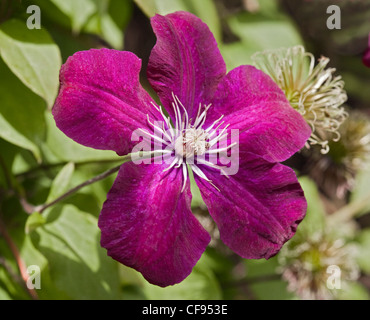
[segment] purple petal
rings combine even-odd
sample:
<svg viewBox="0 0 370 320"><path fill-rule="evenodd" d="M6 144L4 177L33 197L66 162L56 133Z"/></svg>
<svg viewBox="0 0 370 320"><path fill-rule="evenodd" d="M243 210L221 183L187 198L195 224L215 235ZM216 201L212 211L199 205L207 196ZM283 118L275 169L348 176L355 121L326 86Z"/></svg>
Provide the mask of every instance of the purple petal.
<svg viewBox="0 0 370 320"><path fill-rule="evenodd" d="M148 78L152 86L159 96L163 105L173 118L174 116L171 104L173 101L172 92L178 97L187 110L191 119L195 117L200 103L208 105L218 84L226 73L226 67L213 35L206 24L205 24L197 17L187 12L177 12L165 16L157 15L151 19L153 29L157 37L157 42L151 53L148 68Z"/></svg>
<svg viewBox="0 0 370 320"><path fill-rule="evenodd" d="M169 172L162 172L165 167L158 165L136 165L132 163L126 163L122 167L103 207L99 220L99 226L101 230L101 245L108 250L108 255L120 262L139 271L150 283L164 287L178 283L188 276L206 248L210 240L210 236L191 213L191 196L189 182L185 191L181 194L182 182L182 171L175 169Z"/></svg>
<svg viewBox="0 0 370 320"><path fill-rule="evenodd" d="M291 107L284 94L280 88L273 82L271 78L262 72L251 66L241 66L231 71L223 80L216 91L213 106L208 113L206 126L210 124L224 114L223 120L225 124L230 124L230 129L238 129L240 134L239 137L241 161L245 152L251 152L261 156L266 160L272 162L279 162L284 161L302 148L309 137L311 133L311 129L300 114Z"/></svg>
<svg viewBox="0 0 370 320"><path fill-rule="evenodd" d="M53 113L57 126L68 136L79 143L96 149L113 150L122 155L129 153L132 149L131 134L136 128L147 128L147 114L156 119L160 119L151 103L152 99L142 87L139 81L139 74L141 67L141 60L132 53L106 49L92 49L88 51L79 52L70 57L63 66L60 74L61 88L53 109Z"/></svg>
<svg viewBox="0 0 370 320"><path fill-rule="evenodd" d="M293 170L283 165L270 163L249 153L237 174L228 178L211 169L202 167L206 175L220 190L220 193L208 182L197 177L196 180L202 195L211 215L219 228L221 239L232 250L244 258L250 259L269 258L273 256L280 250L284 243L294 235L298 224L304 218L306 210L306 200Z"/></svg>

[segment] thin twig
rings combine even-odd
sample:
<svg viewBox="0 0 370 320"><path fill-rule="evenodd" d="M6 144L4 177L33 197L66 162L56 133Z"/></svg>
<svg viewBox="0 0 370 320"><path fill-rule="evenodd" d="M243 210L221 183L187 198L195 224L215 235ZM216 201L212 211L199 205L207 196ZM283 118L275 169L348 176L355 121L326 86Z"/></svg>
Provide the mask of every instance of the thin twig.
<svg viewBox="0 0 370 320"><path fill-rule="evenodd" d="M65 199L78 191L83 188L96 182L100 181L117 172L118 172L122 165L122 164L118 166L108 170L105 172L95 177L88 180L73 188L54 200L49 203L34 207L34 212L42 213L47 209L59 202Z"/></svg>
<svg viewBox="0 0 370 320"><path fill-rule="evenodd" d="M120 158L121 161L124 161L120 165L108 170L105 172L93 178L88 180L68 191L59 197L49 203L41 205L35 206L29 203L28 202L23 192L17 188L16 192L21 204L23 208L26 213L31 214L35 212L41 213L52 206L70 196L86 186L87 186L104 179L113 174L119 171L123 163L131 161L136 157L140 157L142 160L146 159L150 159L157 154L154 152L143 152L139 152L134 154L129 154Z"/></svg>
<svg viewBox="0 0 370 320"><path fill-rule="evenodd" d="M29 278L29 274L27 272L27 268L25 264L20 255L20 253L17 247L10 236L0 216L0 233L4 239L13 255L18 266L19 271L24 283L23 284L24 288L25 288L32 299L37 300L38 296L35 290L28 287L27 284Z"/></svg>
<svg viewBox="0 0 370 320"><path fill-rule="evenodd" d="M42 164L36 167L30 169L26 171L16 174L15 177L23 179L32 177L33 175L39 171L46 170L44 171L51 169L65 166L69 162L58 162L60 163L46 164ZM78 167L91 164L107 164L111 163L120 162L123 160L121 159L109 159L105 160L101 160L97 161L95 160L78 162L74 162L75 167Z"/></svg>
<svg viewBox="0 0 370 320"><path fill-rule="evenodd" d="M96 182L100 181L117 172L118 172L122 165L122 164L133 160L135 157L140 155L140 159L150 159L155 156L156 152L139 152L135 154L129 154L121 158L124 162L120 164L120 165L108 170L105 172L93 178L88 180L81 184L75 187L49 203L33 207L34 211L33 212L43 213L47 209L70 196L86 186L90 185Z"/></svg>
<svg viewBox="0 0 370 320"><path fill-rule="evenodd" d="M15 282L19 284L20 286L24 287L24 283L22 278L16 273L14 271L11 266L3 256L0 256L0 265L2 265L5 270L10 276L14 281Z"/></svg>

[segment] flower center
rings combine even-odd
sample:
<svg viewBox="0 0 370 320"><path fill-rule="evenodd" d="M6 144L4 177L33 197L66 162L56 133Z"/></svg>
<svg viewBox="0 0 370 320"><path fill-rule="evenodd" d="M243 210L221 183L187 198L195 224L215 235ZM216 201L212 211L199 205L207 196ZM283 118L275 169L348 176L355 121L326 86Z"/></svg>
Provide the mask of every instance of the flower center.
<svg viewBox="0 0 370 320"><path fill-rule="evenodd" d="M224 167L205 159L207 155L210 160L210 155L218 155L226 152L236 145L236 143L226 146L224 145L228 135L226 131L229 125L225 125L221 130L220 127L224 125L223 115L206 128L202 128L205 125L207 113L211 105L204 105L200 104L197 115L194 121L190 119L187 111L177 96L172 93L173 99L172 105L174 112L175 118L172 125L170 118L165 116L161 107L152 103L165 121L159 125L150 121L149 115L147 121L157 134L150 134L147 130L141 129L145 136L156 144L156 149L153 151L171 159L171 164L163 171L167 171L173 168L178 168L182 167L183 175L183 186L182 191L185 189L188 176L188 165L194 173L214 186L219 192L219 190L206 176L199 166L199 164L220 170L225 175ZM217 147L222 143L224 147Z"/></svg>
<svg viewBox="0 0 370 320"><path fill-rule="evenodd" d="M209 138L209 134L203 129L188 128L182 131L182 132L176 140L175 143L175 153L185 158L187 158L205 154L210 148Z"/></svg>

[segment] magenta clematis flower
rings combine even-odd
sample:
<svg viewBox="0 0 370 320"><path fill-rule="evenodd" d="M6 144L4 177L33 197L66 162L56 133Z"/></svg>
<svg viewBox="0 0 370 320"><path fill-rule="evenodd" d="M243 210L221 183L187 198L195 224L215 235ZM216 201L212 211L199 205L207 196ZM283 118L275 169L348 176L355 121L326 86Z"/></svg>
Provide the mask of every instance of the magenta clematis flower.
<svg viewBox="0 0 370 320"><path fill-rule="evenodd" d="M241 66L226 74L226 67L215 40L208 27L198 17L186 12L178 12L164 16L157 15L150 20L158 41L151 53L147 76L169 117L164 112L141 86L139 80L141 60L132 53L106 49L77 52L61 68L61 87L53 112L57 126L68 136L79 143L96 149L113 150L119 155L129 154L138 143L131 138L135 131L148 132L148 138L154 140L153 130L161 130L160 149L170 161L162 164L136 164L132 162L123 164L103 206L99 219L101 234L101 244L112 258L142 273L149 282L163 287L179 283L189 275L210 241L209 235L191 212L191 194L187 170L191 169L209 211L219 228L221 240L232 250L244 258L269 258L275 255L286 241L293 236L299 223L305 217L306 205L304 195L293 170L279 163L287 159L303 147L311 132L301 115L291 107L284 94L267 75L251 66ZM239 169L236 174L228 175L224 173L227 166L207 160L210 155L230 151L237 146L239 150ZM238 144L223 145L215 144L231 129L239 131ZM195 162L187 161L192 156Z"/></svg>
<svg viewBox="0 0 370 320"><path fill-rule="evenodd" d="M370 35L369 33L368 47L363 56L363 62L369 69L370 67Z"/></svg>

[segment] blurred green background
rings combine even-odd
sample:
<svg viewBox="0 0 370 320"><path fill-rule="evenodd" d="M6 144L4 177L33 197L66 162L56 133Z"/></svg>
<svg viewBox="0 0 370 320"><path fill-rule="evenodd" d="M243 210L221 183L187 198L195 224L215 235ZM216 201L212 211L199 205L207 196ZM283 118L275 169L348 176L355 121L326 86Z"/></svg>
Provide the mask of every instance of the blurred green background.
<svg viewBox="0 0 370 320"><path fill-rule="evenodd" d="M98 215L115 176L88 186L40 214L33 212L34 206L48 203L75 186L119 164L120 158L112 152L89 149L76 144L57 129L50 112L58 92L60 67L65 60L76 51L105 47L131 51L143 59L142 83L149 90L145 77L145 68L155 37L150 26L150 16L184 10L194 13L207 23L214 34L229 70L240 65L252 63L251 57L255 52L302 44L318 58L323 55L332 59L330 64L345 81L348 97L347 108L361 112L365 119L370 113L370 70L362 64L361 57L366 48L370 29L370 1L340 1L342 12L342 30L330 30L326 29L327 7L335 1L319 0L134 0L0 0L0 299L302 299L307 298L370 299L370 171L366 168L353 174L354 184L342 198L332 197L326 186L331 177L324 172L325 185L309 169L310 157L300 153L288 163L296 169L308 201L308 213L297 234L276 257L269 260L253 261L240 258L222 244L200 196L194 187L193 211L211 233L213 237L212 243L187 279L180 284L164 289L150 285L135 271L113 261L99 245L100 233L97 224ZM342 272L342 285L340 289L328 289L326 266L328 256L349 269ZM41 269L41 289L29 291L25 286L25 267L36 264ZM27 30L27 8L31 5L40 6L42 29ZM346 253L315 246L317 233L336 248L347 248ZM338 188L336 179L328 188ZM342 166L338 166L336 174L341 174Z"/></svg>

